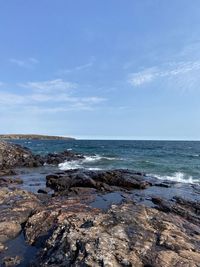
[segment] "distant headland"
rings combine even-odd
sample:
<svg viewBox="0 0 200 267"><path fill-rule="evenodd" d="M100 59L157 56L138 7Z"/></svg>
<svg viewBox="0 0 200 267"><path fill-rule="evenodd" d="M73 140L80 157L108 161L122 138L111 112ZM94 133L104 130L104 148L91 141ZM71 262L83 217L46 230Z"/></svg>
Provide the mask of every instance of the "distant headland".
<svg viewBox="0 0 200 267"><path fill-rule="evenodd" d="M32 134L0 134L0 139L7 140L21 140L25 139L28 140L74 140L76 139L71 137L55 136L44 135Z"/></svg>

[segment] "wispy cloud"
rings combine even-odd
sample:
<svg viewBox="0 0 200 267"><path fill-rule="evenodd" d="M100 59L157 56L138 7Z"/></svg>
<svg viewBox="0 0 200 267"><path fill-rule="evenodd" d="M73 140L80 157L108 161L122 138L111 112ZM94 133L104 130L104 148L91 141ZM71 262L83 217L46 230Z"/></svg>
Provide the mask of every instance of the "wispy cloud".
<svg viewBox="0 0 200 267"><path fill-rule="evenodd" d="M29 88L25 93L20 93L0 91L0 110L9 110L17 110L20 106L20 110L23 110L36 113L55 113L74 110L78 111L82 110L93 110L99 104L107 100L97 96L74 96L74 90L71 91L70 89L74 89L78 86L72 83L61 79L44 81L34 82L27 82L22 84L18 84L18 88Z"/></svg>
<svg viewBox="0 0 200 267"><path fill-rule="evenodd" d="M56 92L65 91L70 89L74 89L78 86L74 83L70 83L72 82L65 81L61 79L57 79L53 80L44 81L34 82L28 82L20 84L18 84L19 86L30 89L39 91L40 92L52 92L52 91Z"/></svg>
<svg viewBox="0 0 200 267"><path fill-rule="evenodd" d="M166 64L161 66L157 66L150 68L145 69L139 72L131 73L128 78L128 83L135 87L138 87L151 82L155 81L160 78L171 78L181 76L192 73L194 71L200 70L200 61L196 61L194 62L190 61L188 62L184 62L174 63L174 62ZM180 77L183 78L185 77Z"/></svg>
<svg viewBox="0 0 200 267"><path fill-rule="evenodd" d="M158 70L154 68L149 68L151 69L146 69L142 71L130 74L128 80L129 83L134 86L139 86L152 81L155 79L158 74Z"/></svg>
<svg viewBox="0 0 200 267"><path fill-rule="evenodd" d="M21 59L11 58L9 59L10 63L11 63L19 67L26 68L31 68L35 66L35 65L39 63L39 61L35 58L31 57L26 59Z"/></svg>

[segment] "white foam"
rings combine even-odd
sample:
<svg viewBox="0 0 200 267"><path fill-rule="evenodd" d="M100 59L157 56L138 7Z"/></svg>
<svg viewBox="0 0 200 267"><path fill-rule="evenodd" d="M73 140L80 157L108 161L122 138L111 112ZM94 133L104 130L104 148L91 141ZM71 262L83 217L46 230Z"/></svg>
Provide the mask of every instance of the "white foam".
<svg viewBox="0 0 200 267"><path fill-rule="evenodd" d="M97 168L93 167L95 168L88 168L88 170L95 170L93 171L99 170L103 170L101 168Z"/></svg>
<svg viewBox="0 0 200 267"><path fill-rule="evenodd" d="M193 177L191 176L186 175L185 173L179 172L175 172L174 174L170 176L168 175L164 176L160 175L154 175L154 177L155 177L162 180L167 180L180 183L186 183L193 184L199 182L197 179L193 179Z"/></svg>
<svg viewBox="0 0 200 267"><path fill-rule="evenodd" d="M115 158L108 157L97 155L94 155L90 156L85 156L83 159L71 161L67 161L60 164L59 165L59 169L64 170L75 169L79 168L83 168L91 170L100 170L100 168L96 167L92 167L96 161L97 162L103 160L115 160ZM92 164L92 166L86 166L89 165Z"/></svg>
<svg viewBox="0 0 200 267"><path fill-rule="evenodd" d="M85 156L83 160L85 163L90 162L98 161L101 160L102 157L98 155L93 155L95 156Z"/></svg>
<svg viewBox="0 0 200 267"><path fill-rule="evenodd" d="M79 160L75 160L73 161L68 161L61 163L58 165L59 169L63 170L67 170L74 169L82 168L81 163Z"/></svg>
<svg viewBox="0 0 200 267"><path fill-rule="evenodd" d="M113 157L109 157L97 155L92 155L94 156L85 156L84 161L85 162L91 162L103 160L115 160L117 159Z"/></svg>

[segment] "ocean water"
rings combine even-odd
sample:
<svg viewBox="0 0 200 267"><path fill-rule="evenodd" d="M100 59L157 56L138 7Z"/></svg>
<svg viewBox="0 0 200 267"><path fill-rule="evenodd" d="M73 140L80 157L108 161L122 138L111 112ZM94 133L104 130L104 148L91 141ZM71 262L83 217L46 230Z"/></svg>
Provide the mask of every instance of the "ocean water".
<svg viewBox="0 0 200 267"><path fill-rule="evenodd" d="M58 166L62 170L80 168L95 169L105 169L126 168L144 172L149 175L154 176L160 179L186 183L200 183L200 142L196 141L129 141L84 140L65 141L61 140L52 141L22 140L17 140L12 142L14 142L29 148L35 153L43 154L51 152L60 152L68 149L86 155L86 159L69 162L64 162Z"/></svg>

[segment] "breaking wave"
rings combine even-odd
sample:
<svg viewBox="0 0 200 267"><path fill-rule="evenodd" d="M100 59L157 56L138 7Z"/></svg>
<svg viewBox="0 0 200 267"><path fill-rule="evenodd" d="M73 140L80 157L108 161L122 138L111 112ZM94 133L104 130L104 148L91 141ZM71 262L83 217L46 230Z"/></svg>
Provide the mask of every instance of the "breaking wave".
<svg viewBox="0 0 200 267"><path fill-rule="evenodd" d="M186 183L193 184L199 182L199 180L195 179L191 176L188 176L187 174L180 172L175 172L174 174L170 176L171 175L154 175L154 177L155 177L162 180L168 180L174 182L182 183Z"/></svg>
<svg viewBox="0 0 200 267"><path fill-rule="evenodd" d="M109 157L97 155L93 155L91 156L85 156L84 159L77 160L71 161L67 161L60 164L59 165L59 169L63 170L67 170L74 169L83 168L91 170L100 170L101 168L91 166L91 164L93 165L94 163L102 161L108 161L115 160L117 159L113 157Z"/></svg>

